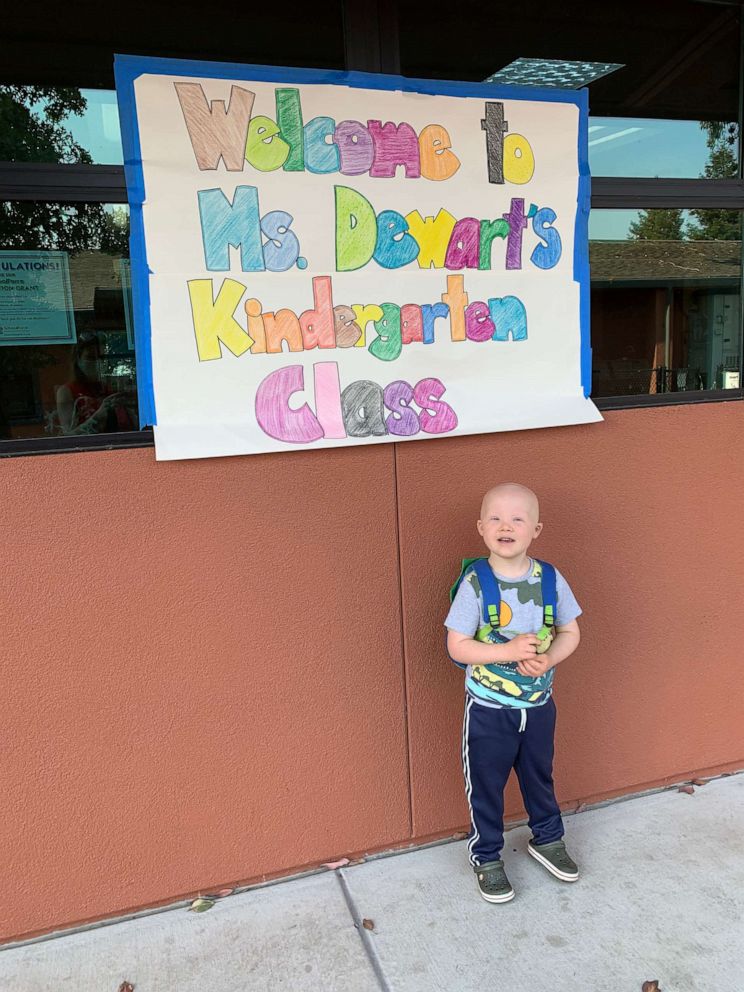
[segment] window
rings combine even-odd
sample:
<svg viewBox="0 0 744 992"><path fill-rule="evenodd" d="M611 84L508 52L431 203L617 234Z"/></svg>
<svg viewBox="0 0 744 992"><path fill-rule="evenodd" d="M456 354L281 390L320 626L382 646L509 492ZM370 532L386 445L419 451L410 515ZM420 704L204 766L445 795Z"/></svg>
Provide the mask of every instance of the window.
<svg viewBox="0 0 744 992"><path fill-rule="evenodd" d="M736 211L661 209L635 212L594 210L590 220L590 256L592 283L593 396L598 397L677 393L740 388L741 347L741 215Z"/></svg>
<svg viewBox="0 0 744 992"><path fill-rule="evenodd" d="M248 11L237 30L233 5L217 0L210 5L208 32L200 9L181 9L175 22L171 5L155 2L148 7L147 23L102 17L91 19L88 7L68 5L63 10L49 0L41 0L32 8L19 8L0 36L0 412L0 454L151 443L150 430L140 430L137 411L135 336L131 313L127 203L116 97L113 86L113 52L151 52L166 57L337 68L344 68L345 48L341 0L329 0L313 11L312 38L307 34L307 6L298 0L287 0L279 13Z"/></svg>
<svg viewBox="0 0 744 992"><path fill-rule="evenodd" d="M574 0L547 6L534 0L503 9L466 0L457 5L460 22L468 25L467 58L461 48L436 42L447 34L451 8L442 0L431 0L425 20L420 17L421 0L402 0L400 46L403 75L483 80L503 70L512 73L526 59L534 60L535 82L557 75L556 62L572 72L593 71L596 78L588 83L590 111L588 145L592 185L590 236L593 395L605 406L741 397L742 311L741 223L744 206L740 141L742 28L740 4L655 0L630 0L593 5Z"/></svg>
<svg viewBox="0 0 744 992"><path fill-rule="evenodd" d="M589 83L592 190L591 244L595 395L605 406L743 396L740 379L744 325L741 303L741 213L744 209L741 151L741 7L726 0L609 0L601 5L572 0L556 4L525 0L518 5L461 0L456 9L446 0L401 0L371 8L345 0L330 0L314 9L311 36L307 29L307 5L287 0L280 14L247 12L245 30L236 30L233 7L223 0L211 4L208 33L196 9L181 10L175 27L170 6L156 0L149 8L146 33L136 19L90 18L87 7L40 3L16 7L0 38L0 384L0 454L60 447L150 443L136 421L136 373L127 279L126 198L112 69L114 52L152 52L167 57L341 68L349 58L353 67L375 68L373 52L384 68L407 76L483 80L522 58L603 64L611 69ZM100 399L125 393L128 413L97 418L104 431L82 430L82 401L71 416L65 386L75 382L75 356L97 363Z"/></svg>
<svg viewBox="0 0 744 992"><path fill-rule="evenodd" d="M718 122L687 120L651 120L640 118L590 117L588 140L589 162L592 175L596 177L616 177L629 176L659 178L736 178L739 152L738 124L734 121Z"/></svg>
<svg viewBox="0 0 744 992"><path fill-rule="evenodd" d="M5 84L0 87L0 161L23 162L122 164L122 152L116 91L66 87Z"/></svg>
<svg viewBox="0 0 744 992"><path fill-rule="evenodd" d="M129 271L129 217L125 202L107 202L103 191L95 188L96 166L122 163L121 146L114 91L7 84L0 86L0 158L4 163L11 196L14 180L24 199L0 199L0 441L10 450L60 442L80 446L139 438L134 340ZM44 197L52 178L71 192L73 202ZM113 173L117 201L126 199L121 177Z"/></svg>
<svg viewBox="0 0 744 992"><path fill-rule="evenodd" d="M64 436L75 437L137 431L136 374L128 256L128 212L126 206L91 203L0 202L0 440Z"/></svg>

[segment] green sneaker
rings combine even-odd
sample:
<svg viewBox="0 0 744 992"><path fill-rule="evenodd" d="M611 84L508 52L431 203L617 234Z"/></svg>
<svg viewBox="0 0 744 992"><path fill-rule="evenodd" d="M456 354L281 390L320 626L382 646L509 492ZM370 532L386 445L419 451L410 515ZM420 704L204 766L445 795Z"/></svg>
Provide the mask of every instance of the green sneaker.
<svg viewBox="0 0 744 992"><path fill-rule="evenodd" d="M506 875L502 859L479 866L475 869L477 881L480 893L485 900L494 903L504 903L514 898L515 893Z"/></svg>
<svg viewBox="0 0 744 992"><path fill-rule="evenodd" d="M531 840L528 844L528 853L541 864L553 875L563 881L570 882L576 881L579 877L578 867L567 853L564 841L562 839L551 843L542 845L535 845Z"/></svg>

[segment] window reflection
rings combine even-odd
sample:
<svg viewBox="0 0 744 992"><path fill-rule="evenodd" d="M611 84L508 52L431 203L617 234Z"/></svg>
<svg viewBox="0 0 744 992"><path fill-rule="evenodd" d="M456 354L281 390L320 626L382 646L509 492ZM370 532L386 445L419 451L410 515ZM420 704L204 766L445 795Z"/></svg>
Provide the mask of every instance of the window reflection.
<svg viewBox="0 0 744 992"><path fill-rule="evenodd" d="M589 164L592 175L606 177L699 178L729 178L737 175L739 144L738 125L728 122L626 118L590 117L588 139Z"/></svg>
<svg viewBox="0 0 744 992"><path fill-rule="evenodd" d="M741 325L740 292L741 268L741 215L736 211L706 210L643 210L628 218L625 210L625 234L617 235L618 220L611 211L593 211L590 227L590 253L592 292L593 395L606 396L734 388L739 386Z"/></svg>
<svg viewBox="0 0 744 992"><path fill-rule="evenodd" d="M125 208L95 204L70 205L35 203L0 203L0 437L7 439L130 431L137 429L136 377L128 255L128 213Z"/></svg>
<svg viewBox="0 0 744 992"><path fill-rule="evenodd" d="M0 84L0 161L37 162L71 164L123 164L117 102L115 91L67 87Z"/></svg>

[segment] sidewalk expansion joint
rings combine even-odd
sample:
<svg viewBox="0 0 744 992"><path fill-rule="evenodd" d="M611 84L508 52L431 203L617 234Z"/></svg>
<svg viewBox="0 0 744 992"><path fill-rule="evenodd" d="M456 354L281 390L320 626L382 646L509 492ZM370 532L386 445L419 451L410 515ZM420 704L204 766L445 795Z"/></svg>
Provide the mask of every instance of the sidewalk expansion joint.
<svg viewBox="0 0 744 992"><path fill-rule="evenodd" d="M337 877L348 909L358 933L382 992L393 992L385 975L381 962L370 933L363 925L363 918L358 909L350 890L342 869L337 869L335 873Z"/></svg>

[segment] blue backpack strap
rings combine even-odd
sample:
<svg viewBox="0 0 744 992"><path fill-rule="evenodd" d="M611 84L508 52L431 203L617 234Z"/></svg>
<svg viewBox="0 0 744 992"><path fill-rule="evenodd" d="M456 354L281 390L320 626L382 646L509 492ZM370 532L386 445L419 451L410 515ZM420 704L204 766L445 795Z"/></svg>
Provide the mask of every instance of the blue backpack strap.
<svg viewBox="0 0 744 992"><path fill-rule="evenodd" d="M557 607L557 587L556 572L554 566L544 561L538 561L541 568L541 582L543 605L543 625L550 628L556 625Z"/></svg>
<svg viewBox="0 0 744 992"><path fill-rule="evenodd" d="M483 600L483 620L494 629L498 629L500 625L501 599L498 582L486 558L481 558L472 563L472 567L479 581Z"/></svg>
<svg viewBox="0 0 744 992"><path fill-rule="evenodd" d="M493 629L498 629L500 622L500 609L501 599L498 584L486 558L478 559L464 559L459 577L450 590L450 601L452 601L462 581L471 570L475 571L480 584L483 603L484 621L490 624ZM460 669L467 669L466 665L451 659Z"/></svg>

